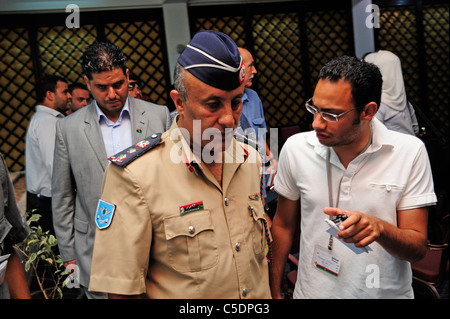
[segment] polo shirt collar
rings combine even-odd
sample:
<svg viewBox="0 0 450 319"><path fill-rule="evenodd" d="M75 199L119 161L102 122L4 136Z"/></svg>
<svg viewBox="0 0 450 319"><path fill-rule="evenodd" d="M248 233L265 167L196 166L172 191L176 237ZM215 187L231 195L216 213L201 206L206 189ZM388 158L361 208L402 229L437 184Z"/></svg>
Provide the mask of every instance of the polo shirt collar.
<svg viewBox="0 0 450 319"><path fill-rule="evenodd" d="M390 140L390 131L376 118L372 118L372 142L370 146L365 150L365 154L375 153L383 148L394 148L393 144ZM307 142L312 146L313 146L316 153L317 154L325 159L326 157L328 147L320 143L315 133L311 132L306 138ZM337 157L332 150L332 155L331 159L332 163L335 160L339 161ZM333 153L336 158L333 158Z"/></svg>
<svg viewBox="0 0 450 319"><path fill-rule="evenodd" d="M40 104L36 106L36 112L45 112L50 114L56 117L64 117L64 114L56 110L51 108L44 105L40 105Z"/></svg>

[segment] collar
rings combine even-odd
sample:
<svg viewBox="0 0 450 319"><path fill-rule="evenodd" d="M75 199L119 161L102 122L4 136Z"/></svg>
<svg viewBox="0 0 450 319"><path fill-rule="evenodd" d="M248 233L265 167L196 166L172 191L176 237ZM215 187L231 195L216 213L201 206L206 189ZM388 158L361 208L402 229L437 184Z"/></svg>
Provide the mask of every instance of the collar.
<svg viewBox="0 0 450 319"><path fill-rule="evenodd" d="M96 100L94 100L94 103L96 111L98 121L101 122L102 118L107 122L109 122L109 120L104 113L100 108L98 105ZM126 101L121 111L121 113L117 122L120 123L124 115L127 114L130 116L129 101L128 96L126 100Z"/></svg>
<svg viewBox="0 0 450 319"><path fill-rule="evenodd" d="M43 112L48 113L56 117L62 118L65 115L60 112L47 106L39 104L39 105L36 106L36 112Z"/></svg>
<svg viewBox="0 0 450 319"><path fill-rule="evenodd" d="M390 140L390 136L389 131L377 118L373 118L371 123L372 127L372 143L367 147L363 153L367 154L374 153L384 148L393 148L394 146ZM328 147L320 143L314 131L311 131L306 137L306 141L312 146L313 146L316 153L323 158L326 159L326 156ZM332 163L340 163L338 158L333 149L332 151L330 159Z"/></svg>
<svg viewBox="0 0 450 319"><path fill-rule="evenodd" d="M242 97L242 102L247 101L249 100L248 93L247 95L248 90L246 87L244 90L244 93Z"/></svg>

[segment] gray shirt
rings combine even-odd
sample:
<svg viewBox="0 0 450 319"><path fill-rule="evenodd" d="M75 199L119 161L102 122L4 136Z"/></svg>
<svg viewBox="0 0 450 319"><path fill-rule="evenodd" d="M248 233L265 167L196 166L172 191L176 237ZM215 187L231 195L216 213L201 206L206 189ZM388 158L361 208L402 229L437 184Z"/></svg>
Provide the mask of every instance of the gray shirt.
<svg viewBox="0 0 450 319"><path fill-rule="evenodd" d="M26 182L28 191L34 194L51 197L51 178L52 172L56 130L56 122L65 116L61 113L48 107L41 105L37 105L36 112L31 119L27 130L25 152Z"/></svg>

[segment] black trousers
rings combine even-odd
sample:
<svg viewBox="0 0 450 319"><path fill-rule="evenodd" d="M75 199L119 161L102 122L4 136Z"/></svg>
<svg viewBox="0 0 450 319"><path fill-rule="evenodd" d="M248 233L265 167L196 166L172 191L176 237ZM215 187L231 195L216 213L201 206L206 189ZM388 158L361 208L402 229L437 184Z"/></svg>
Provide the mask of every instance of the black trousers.
<svg viewBox="0 0 450 319"><path fill-rule="evenodd" d="M26 207L27 212L31 212L34 214L38 214L42 216L37 223L37 224L41 226L42 230L45 231L49 230L51 234L55 235L53 224L52 215L52 201L51 197L47 197L40 195L39 196L35 194L31 193L27 191L27 203Z"/></svg>

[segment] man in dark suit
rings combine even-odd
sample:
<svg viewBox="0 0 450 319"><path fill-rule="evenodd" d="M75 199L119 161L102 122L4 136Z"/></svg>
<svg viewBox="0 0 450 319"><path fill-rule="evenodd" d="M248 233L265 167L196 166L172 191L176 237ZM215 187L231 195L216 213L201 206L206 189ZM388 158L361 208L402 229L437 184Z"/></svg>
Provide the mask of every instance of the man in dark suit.
<svg viewBox="0 0 450 319"><path fill-rule="evenodd" d="M153 104L129 97L128 92L129 71L126 67L126 60L120 49L109 43L96 43L87 48L82 58L84 79L94 99L90 104L57 123L53 174L52 179L53 214L54 226L62 259L66 267L75 271L74 277L85 290L88 298L104 298L104 294L88 292L91 263L95 232L94 218L101 191L103 176L109 157L152 134L165 132L170 126L170 116L167 107Z"/></svg>

